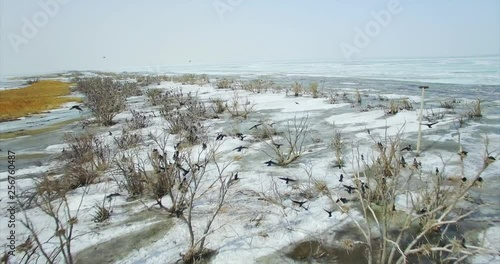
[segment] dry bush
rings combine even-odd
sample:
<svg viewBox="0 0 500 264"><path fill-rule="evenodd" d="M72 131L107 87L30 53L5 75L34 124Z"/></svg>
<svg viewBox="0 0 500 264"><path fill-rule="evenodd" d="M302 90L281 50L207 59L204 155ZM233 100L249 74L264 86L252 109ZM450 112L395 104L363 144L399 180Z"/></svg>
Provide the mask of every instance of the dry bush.
<svg viewBox="0 0 500 264"><path fill-rule="evenodd" d="M184 85L188 84L193 85L197 84L199 85L203 85L209 83L209 79L207 75L205 74L200 75L192 74L182 74L184 75L176 76L172 76L172 79L170 79L174 82L181 83Z"/></svg>
<svg viewBox="0 0 500 264"><path fill-rule="evenodd" d="M215 114L220 114L226 111L226 106L227 102L220 98L214 98L210 100L212 104L211 108Z"/></svg>
<svg viewBox="0 0 500 264"><path fill-rule="evenodd" d="M162 89L156 88L151 88L146 91L146 94L151 105L156 106L162 104L164 97L164 93Z"/></svg>
<svg viewBox="0 0 500 264"><path fill-rule="evenodd" d="M57 179L59 187L60 186L67 191L71 190L76 189L80 187L90 185L96 182L100 175L94 170L88 169L79 164L71 164L71 163L66 166L64 174L62 177Z"/></svg>
<svg viewBox="0 0 500 264"><path fill-rule="evenodd" d="M126 154L128 155L123 154L122 158L114 160L114 164L115 163L121 176L123 176L123 181L115 177L115 180L120 187L125 189L131 197L135 198L144 194L146 189L145 183L147 178L147 173L144 168L144 164L140 164L141 162L137 156L138 155Z"/></svg>
<svg viewBox="0 0 500 264"><path fill-rule="evenodd" d="M137 146L144 141L141 134L139 133L133 133L128 130L124 128L121 135L117 137L116 135L113 139L120 150L125 150L136 147Z"/></svg>
<svg viewBox="0 0 500 264"><path fill-rule="evenodd" d="M356 89L355 96L357 103L360 104L362 103L362 97L360 92L359 89Z"/></svg>
<svg viewBox="0 0 500 264"><path fill-rule="evenodd" d="M253 107L254 109L255 104L252 104L246 97L244 100L240 99L238 91L234 91L233 95L232 100L228 105L227 101L225 105L226 110L230 113L232 117L241 117L245 119L247 119L248 115L253 112Z"/></svg>
<svg viewBox="0 0 500 264"><path fill-rule="evenodd" d="M334 133L332 141L332 145L335 151L336 161L336 165L338 166L342 166L344 165L343 156L343 150L345 146L344 138L343 134L341 130L335 130Z"/></svg>
<svg viewBox="0 0 500 264"><path fill-rule="evenodd" d="M458 100L453 99L452 100L442 101L441 100L440 105L442 108L449 109L450 109L453 113L456 107L457 101Z"/></svg>
<svg viewBox="0 0 500 264"><path fill-rule="evenodd" d="M399 111L399 107L397 102L393 100L391 100L389 104L389 109L385 110L386 114L391 115L396 115Z"/></svg>
<svg viewBox="0 0 500 264"><path fill-rule="evenodd" d="M274 86L274 82L266 80L260 79L254 79L247 83L243 84L242 88L247 91L254 92L252 93L257 93L266 92L266 91Z"/></svg>
<svg viewBox="0 0 500 264"><path fill-rule="evenodd" d="M303 91L302 84L301 84L297 82L295 82L292 86L292 91L295 97L298 97Z"/></svg>
<svg viewBox="0 0 500 264"><path fill-rule="evenodd" d="M339 94L334 93L330 93L330 94L327 101L328 101L329 104L336 104L340 99L338 95Z"/></svg>
<svg viewBox="0 0 500 264"><path fill-rule="evenodd" d="M92 112L98 123L107 126L115 124L112 120L116 115L125 109L125 103L126 97L132 88L133 84L121 83L110 78L92 77L94 78L87 78L79 80L78 83L77 89L86 95L84 103Z"/></svg>
<svg viewBox="0 0 500 264"><path fill-rule="evenodd" d="M477 100L471 103L472 104L467 104L468 110L466 113L467 117L470 119L479 119L482 117L481 104L480 106L481 102L480 99L477 99Z"/></svg>
<svg viewBox="0 0 500 264"><path fill-rule="evenodd" d="M314 81L309 84L309 89L310 93L313 98L318 98L319 96L319 84L316 82Z"/></svg>
<svg viewBox="0 0 500 264"><path fill-rule="evenodd" d="M74 164L79 164L88 167L93 170L103 170L107 169L111 160L111 152L109 145L105 144L103 140L90 133L86 133L78 136L69 133L64 136L65 143L69 144L69 150L63 150L62 157L66 160L70 160Z"/></svg>
<svg viewBox="0 0 500 264"><path fill-rule="evenodd" d="M225 78L221 78L223 79L218 80L216 86L219 89L228 89L232 88L232 86L234 82L234 80Z"/></svg>
<svg viewBox="0 0 500 264"><path fill-rule="evenodd" d="M107 198L104 198L102 204L98 204L94 205L94 213L92 216L92 218L93 222L97 223L101 223L109 219L111 214L110 210L111 208L111 204L110 204L107 209L105 203L106 199Z"/></svg>
<svg viewBox="0 0 500 264"><path fill-rule="evenodd" d="M268 132L265 134L271 134L270 139L270 143L265 140L262 141L272 150L272 154L268 154L268 153L264 151L269 157L277 161L278 165L286 165L292 162L301 156L303 153L304 142L307 137L309 132L308 128L308 115L299 119L294 117L293 121L288 121L286 130L277 134L279 134L280 140L284 140L284 144L281 146L276 137L272 135L272 133ZM265 131L269 127L261 125Z"/></svg>
<svg viewBox="0 0 500 264"><path fill-rule="evenodd" d="M141 113L135 110L130 110L132 117L129 121L129 119L126 120L126 125L129 130L133 130L145 128L149 126L151 121L151 118L143 113Z"/></svg>
<svg viewBox="0 0 500 264"><path fill-rule="evenodd" d="M20 219L20 223L27 229L30 235L18 249L18 253L21 255L18 259L19 263L29 263L43 261L46 263L59 263L74 264L72 245L74 241L81 233L74 228L78 223L78 217L84 196L87 190L84 190L77 208L70 208L67 198L65 194L55 200L46 192L39 195L35 201L36 207L40 209L43 215L50 217L51 221L48 222L47 226L42 227L45 230L53 230L52 234L49 238L40 236L41 232L35 225L36 221L28 217L26 210L22 210L24 219Z"/></svg>

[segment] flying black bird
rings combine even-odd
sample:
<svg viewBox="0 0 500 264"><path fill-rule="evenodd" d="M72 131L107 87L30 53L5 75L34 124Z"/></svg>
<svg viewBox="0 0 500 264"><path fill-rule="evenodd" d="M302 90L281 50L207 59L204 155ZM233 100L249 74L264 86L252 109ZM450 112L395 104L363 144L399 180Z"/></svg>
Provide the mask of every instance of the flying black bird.
<svg viewBox="0 0 500 264"><path fill-rule="evenodd" d="M298 104L300 103L296 102L294 103Z"/></svg>
<svg viewBox="0 0 500 264"><path fill-rule="evenodd" d="M225 137L228 135L224 134L218 134L216 138L216 140L223 140L224 138Z"/></svg>
<svg viewBox="0 0 500 264"><path fill-rule="evenodd" d="M385 148L384 147L382 143L381 142L377 142L378 147L381 149Z"/></svg>
<svg viewBox="0 0 500 264"><path fill-rule="evenodd" d="M241 133L236 133L236 136L240 138L241 141L243 141L246 136L245 136Z"/></svg>
<svg viewBox="0 0 500 264"><path fill-rule="evenodd" d="M370 129L367 129L367 132L370 136Z"/></svg>
<svg viewBox="0 0 500 264"><path fill-rule="evenodd" d="M465 176L461 178L462 183L463 182L466 182L467 180L467 178Z"/></svg>
<svg viewBox="0 0 500 264"><path fill-rule="evenodd" d="M339 198L336 200L336 203L340 202L339 201L345 204L346 203L348 202L347 198L341 198L343 197Z"/></svg>
<svg viewBox="0 0 500 264"><path fill-rule="evenodd" d="M302 201L291 200L292 202L299 205L299 207L301 207L305 209L305 210L309 210L302 205L304 204L308 201L304 201L300 202Z"/></svg>
<svg viewBox="0 0 500 264"><path fill-rule="evenodd" d="M460 156L467 156L468 152L463 150L458 153Z"/></svg>
<svg viewBox="0 0 500 264"><path fill-rule="evenodd" d="M496 159L496 158L492 156L488 156L488 160L493 161L497 160Z"/></svg>
<svg viewBox="0 0 500 264"><path fill-rule="evenodd" d="M287 184L290 182L295 182L296 180L288 178L290 177L282 178L284 177L279 177L279 179L284 180L286 183Z"/></svg>
<svg viewBox="0 0 500 264"><path fill-rule="evenodd" d="M81 112L83 111L80 106L76 105L75 105L71 107L70 110L75 109Z"/></svg>
<svg viewBox="0 0 500 264"><path fill-rule="evenodd" d="M344 177L342 173L340 176L339 182L343 182L343 177Z"/></svg>
<svg viewBox="0 0 500 264"><path fill-rule="evenodd" d="M421 124L424 125L428 126L428 128L433 128L431 127L439 122L432 122L434 123Z"/></svg>
<svg viewBox="0 0 500 264"><path fill-rule="evenodd" d="M238 177L238 173L237 171L235 175L234 173L233 180L234 181L241 179L239 178Z"/></svg>
<svg viewBox="0 0 500 264"><path fill-rule="evenodd" d="M249 130L251 130L258 127L259 126L263 124L259 123L255 125L250 128Z"/></svg>
<svg viewBox="0 0 500 264"><path fill-rule="evenodd" d="M480 182L480 183L483 182L482 176L481 178L480 176L476 178L475 181Z"/></svg>
<svg viewBox="0 0 500 264"><path fill-rule="evenodd" d="M364 195L366 191L366 189L369 189L368 185L367 185L363 182L361 182L361 186L362 192Z"/></svg>
<svg viewBox="0 0 500 264"><path fill-rule="evenodd" d="M265 162L263 163L268 165L267 166L277 165L278 163L275 162L271 160Z"/></svg>
<svg viewBox="0 0 500 264"><path fill-rule="evenodd" d="M274 146L278 149L284 144L273 143Z"/></svg>
<svg viewBox="0 0 500 264"><path fill-rule="evenodd" d="M334 211L329 211L325 209L323 210L328 213L329 217L332 217L332 212Z"/></svg>
<svg viewBox="0 0 500 264"><path fill-rule="evenodd" d="M110 131L108 131L110 136L112 135L112 132Z"/></svg>
<svg viewBox="0 0 500 264"><path fill-rule="evenodd" d="M113 193L106 196L107 199L111 199L113 197L117 196L121 196L121 194L117 193Z"/></svg>
<svg viewBox="0 0 500 264"><path fill-rule="evenodd" d="M206 149L207 148L207 144L205 143L203 143L202 146L203 149Z"/></svg>
<svg viewBox="0 0 500 264"><path fill-rule="evenodd" d="M402 149L400 150L402 151L406 151L404 150L408 151L411 151L412 149L411 144L408 145L408 146Z"/></svg>
<svg viewBox="0 0 500 264"><path fill-rule="evenodd" d="M345 189L346 187L346 191L350 194L353 193L351 192L357 188L349 185L344 185L343 185Z"/></svg>
<svg viewBox="0 0 500 264"><path fill-rule="evenodd" d="M238 150L236 151L241 152L242 149L247 149L247 147L241 146L238 147L233 149L234 150Z"/></svg>
<svg viewBox="0 0 500 264"><path fill-rule="evenodd" d="M400 162L403 167L405 167L406 163L406 162L403 156L401 156L401 162Z"/></svg>

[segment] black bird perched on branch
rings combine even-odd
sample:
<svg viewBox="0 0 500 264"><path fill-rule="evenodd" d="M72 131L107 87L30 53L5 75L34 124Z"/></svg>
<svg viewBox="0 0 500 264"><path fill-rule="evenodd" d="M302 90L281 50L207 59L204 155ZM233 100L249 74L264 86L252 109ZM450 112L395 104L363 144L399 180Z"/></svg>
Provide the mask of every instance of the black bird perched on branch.
<svg viewBox="0 0 500 264"><path fill-rule="evenodd" d="M177 167L183 171L183 176L185 176L191 171L188 169L184 169L183 167L179 166Z"/></svg>
<svg viewBox="0 0 500 264"><path fill-rule="evenodd" d="M340 202L339 201L345 204L346 203L348 202L347 198L341 198L343 197L339 198L336 200L336 203Z"/></svg>
<svg viewBox="0 0 500 264"><path fill-rule="evenodd" d="M343 179L344 177L342 173L340 176L339 182L343 182Z"/></svg>
<svg viewBox="0 0 500 264"><path fill-rule="evenodd" d="M328 213L329 217L332 217L332 212L334 211L329 211L325 209L323 210Z"/></svg>
<svg viewBox="0 0 500 264"><path fill-rule="evenodd" d="M344 185L343 185L345 189L346 187L346 191L350 194L353 193L351 192L357 188L349 185Z"/></svg>
<svg viewBox="0 0 500 264"><path fill-rule="evenodd" d="M406 151L404 150L408 151L411 151L412 149L411 144L408 145L408 146L402 149L400 150L402 151Z"/></svg>
<svg viewBox="0 0 500 264"><path fill-rule="evenodd" d="M296 180L288 178L290 177L283 178L285 177L279 177L279 179L284 180L286 183L287 184L290 182L295 182Z"/></svg>
<svg viewBox="0 0 500 264"><path fill-rule="evenodd" d="M467 156L468 152L463 150L461 150L458 154L461 156Z"/></svg>
<svg viewBox="0 0 500 264"><path fill-rule="evenodd" d="M255 129L261 125L263 124L260 123L258 124L257 124L251 127L249 130Z"/></svg>
<svg viewBox="0 0 500 264"><path fill-rule="evenodd" d="M277 165L278 163L275 162L271 160L265 162L263 163L268 165L267 166Z"/></svg>
<svg viewBox="0 0 500 264"><path fill-rule="evenodd" d="M71 107L70 110L75 109L81 112L83 111L79 105L75 105Z"/></svg>
<svg viewBox="0 0 500 264"><path fill-rule="evenodd" d="M406 164L406 162L403 156L401 156L401 164L404 168Z"/></svg>
<svg viewBox="0 0 500 264"><path fill-rule="evenodd" d="M433 128L431 127L439 122L432 122L434 123L421 124L424 125L428 126L428 128Z"/></svg>
<svg viewBox="0 0 500 264"><path fill-rule="evenodd" d="M437 166L435 170L436 174L437 176L439 174L439 170Z"/></svg>
<svg viewBox="0 0 500 264"><path fill-rule="evenodd" d="M224 138L225 137L228 135L224 134L218 134L216 138L216 140L223 140Z"/></svg>
<svg viewBox="0 0 500 264"><path fill-rule="evenodd" d="M239 180L241 178L238 178L238 172L236 172L233 177L233 181Z"/></svg>
<svg viewBox="0 0 500 264"><path fill-rule="evenodd" d="M303 206L307 201L304 201L300 202L302 201L291 200L292 202L299 205L299 207L301 207L305 209L305 210L309 210Z"/></svg>
<svg viewBox="0 0 500 264"><path fill-rule="evenodd" d="M233 149L234 150L238 150L236 151L241 152L242 149L247 149L247 147L241 146L238 147Z"/></svg>

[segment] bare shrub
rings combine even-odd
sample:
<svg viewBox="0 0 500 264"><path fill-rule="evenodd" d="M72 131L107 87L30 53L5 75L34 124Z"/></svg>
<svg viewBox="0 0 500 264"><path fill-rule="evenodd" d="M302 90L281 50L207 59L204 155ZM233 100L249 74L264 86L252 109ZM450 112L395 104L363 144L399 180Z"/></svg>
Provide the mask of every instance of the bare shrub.
<svg viewBox="0 0 500 264"><path fill-rule="evenodd" d="M135 110L130 110L132 117L129 121L129 119L126 120L126 126L127 126L129 130L133 130L145 128L149 126L151 121L150 117L146 115Z"/></svg>
<svg viewBox="0 0 500 264"><path fill-rule="evenodd" d="M389 109L385 110L386 114L393 115L397 114L399 111L399 107L397 102L393 100L391 100L389 104Z"/></svg>
<svg viewBox="0 0 500 264"><path fill-rule="evenodd" d="M309 84L309 89L310 93L313 98L318 98L319 96L319 84L316 82L314 81Z"/></svg>
<svg viewBox="0 0 500 264"><path fill-rule="evenodd" d="M286 165L292 162L298 158L302 155L304 150L303 148L304 142L308 135L308 116L300 118L300 120L294 117L293 121L288 121L286 130L279 134L281 139L283 140L285 144L279 143L277 137L270 135L270 143L265 140L263 142L272 150L272 154L265 153L270 157L276 160L279 165ZM263 129L267 129L269 128L263 125ZM269 132L265 134L273 134Z"/></svg>
<svg viewBox="0 0 500 264"><path fill-rule="evenodd" d="M480 99L478 99L476 100L470 104L467 105L468 109L468 110L466 113L468 118L471 119L478 119L482 117L481 104L481 103Z"/></svg>
<svg viewBox="0 0 500 264"><path fill-rule="evenodd" d="M227 101L225 105L226 110L230 113L232 117L241 117L245 119L246 119L251 112L253 112L253 107L254 109L255 104L253 104L246 98L243 100L241 100L238 92L234 91L233 95L232 100L228 105Z"/></svg>
<svg viewBox="0 0 500 264"><path fill-rule="evenodd" d="M298 97L302 92L303 91L302 84L301 84L297 82L295 82L292 86L292 91L295 97Z"/></svg>
<svg viewBox="0 0 500 264"><path fill-rule="evenodd" d="M131 197L137 197L143 195L146 189L145 184L147 177L147 173L144 167L140 164L141 162L137 156L138 155L127 154L126 156L124 153L121 159L115 159L114 161L119 171L121 176L123 176L123 181L116 177L115 176L115 180L120 187L125 189Z"/></svg>
<svg viewBox="0 0 500 264"><path fill-rule="evenodd" d="M71 163L76 164L80 164L83 166L90 166L90 169L95 170L103 170L107 169L111 160L111 152L108 145L106 144L100 139L93 134L89 133L86 133L79 136L69 133L64 136L65 141L69 146L69 150L64 150L62 154L66 160L71 160Z"/></svg>
<svg viewBox="0 0 500 264"><path fill-rule="evenodd" d="M86 95L84 103L92 112L98 123L107 126L114 124L112 119L125 108L125 102L127 91L131 89L127 83L122 84L110 78L93 77L93 78L80 79L77 84L77 89Z"/></svg>
<svg viewBox="0 0 500 264"><path fill-rule="evenodd" d="M451 100L444 101L440 101L440 104L442 108L448 109L452 110L453 113L454 111L455 110L457 101L454 99Z"/></svg>
<svg viewBox="0 0 500 264"><path fill-rule="evenodd" d="M211 99L211 101L212 105L211 108L215 114L220 114L224 112L225 112L226 108L226 101L225 101L220 98L215 98Z"/></svg>
<svg viewBox="0 0 500 264"><path fill-rule="evenodd" d="M156 106L161 104L163 99L163 90L161 89L155 88L151 88L146 91L146 94L151 105Z"/></svg>
<svg viewBox="0 0 500 264"><path fill-rule="evenodd" d="M266 92L268 89L273 87L274 85L275 84L271 81L269 81L261 79L254 79L247 83L243 84L243 89L250 92L257 93Z"/></svg>
<svg viewBox="0 0 500 264"><path fill-rule="evenodd" d="M225 78L221 78L223 79L218 80L216 86L219 89L228 89L232 88L232 86L234 82L234 80L229 79Z"/></svg>
<svg viewBox="0 0 500 264"><path fill-rule="evenodd" d="M133 133L128 130L124 128L121 135L117 137L117 135L113 138L115 142L119 149L124 150L138 146L139 144L143 142L143 139L140 133Z"/></svg>
<svg viewBox="0 0 500 264"><path fill-rule="evenodd" d="M98 204L94 205L94 213L92 216L92 218L93 222L97 223L101 223L109 219L111 214L110 209L109 209L111 205L107 209L105 204L106 198L104 198L102 204Z"/></svg>
<svg viewBox="0 0 500 264"><path fill-rule="evenodd" d="M332 145L335 151L336 161L337 162L336 165L338 166L342 166L344 165L343 158L343 150L345 145L344 138L343 134L341 130L335 130L334 133L332 141Z"/></svg>

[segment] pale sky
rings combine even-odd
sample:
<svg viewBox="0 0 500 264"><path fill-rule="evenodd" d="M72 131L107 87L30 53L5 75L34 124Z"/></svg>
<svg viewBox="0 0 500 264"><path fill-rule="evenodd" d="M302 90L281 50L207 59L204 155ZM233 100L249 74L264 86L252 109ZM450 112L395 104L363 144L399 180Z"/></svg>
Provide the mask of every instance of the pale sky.
<svg viewBox="0 0 500 264"><path fill-rule="evenodd" d="M180 64L214 64L228 62L251 62L281 60L329 59L336 60L378 58L470 56L500 54L500 1L494 0L319 0L158 0L141 1L121 0L0 0L0 76L68 70L100 70ZM367 34L368 41L356 46L355 38L360 38L358 33ZM356 49L355 53L348 54L342 51L342 46ZM378 20L374 17L375 13L390 14L390 18L380 15Z"/></svg>

